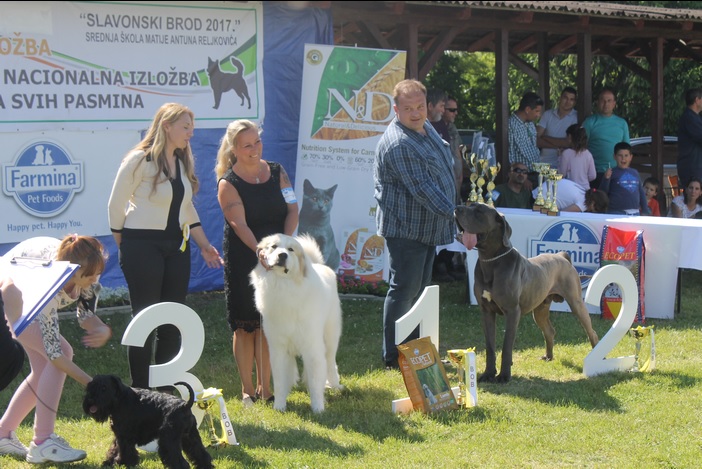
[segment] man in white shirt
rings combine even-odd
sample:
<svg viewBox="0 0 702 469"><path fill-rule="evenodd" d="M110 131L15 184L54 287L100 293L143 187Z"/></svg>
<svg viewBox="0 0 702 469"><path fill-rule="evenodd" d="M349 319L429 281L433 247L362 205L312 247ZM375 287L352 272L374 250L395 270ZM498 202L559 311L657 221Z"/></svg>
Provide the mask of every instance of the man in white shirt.
<svg viewBox="0 0 702 469"><path fill-rule="evenodd" d="M569 146L569 142L566 134L566 130L569 126L578 122L578 117L577 112L574 108L577 96L576 90L572 87L565 87L562 92L559 99L557 108L551 108L544 112L537 127L537 145L541 150L540 162L550 164L553 168L557 167L560 150Z"/></svg>

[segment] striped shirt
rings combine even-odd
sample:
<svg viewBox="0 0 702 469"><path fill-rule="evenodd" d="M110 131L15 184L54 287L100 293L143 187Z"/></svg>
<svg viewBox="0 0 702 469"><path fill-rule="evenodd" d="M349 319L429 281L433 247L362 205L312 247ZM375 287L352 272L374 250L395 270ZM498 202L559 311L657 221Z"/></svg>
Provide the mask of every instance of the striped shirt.
<svg viewBox="0 0 702 469"><path fill-rule="evenodd" d="M429 245L438 245L449 244L453 241L456 231L454 216L456 189L453 173L453 160L448 143L444 142L428 121L424 123L425 136L403 126L396 117L389 125L378 143L374 168L374 196L378 203L376 218L378 234L385 237L394 237L412 240Z"/></svg>

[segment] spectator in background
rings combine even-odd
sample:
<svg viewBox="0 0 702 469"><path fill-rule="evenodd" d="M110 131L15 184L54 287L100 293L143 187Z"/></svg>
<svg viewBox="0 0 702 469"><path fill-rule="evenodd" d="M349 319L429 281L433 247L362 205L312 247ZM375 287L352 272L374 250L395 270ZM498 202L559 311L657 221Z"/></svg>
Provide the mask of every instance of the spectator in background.
<svg viewBox="0 0 702 469"><path fill-rule="evenodd" d="M578 117L577 112L574 108L576 103L577 93L573 87L567 87L562 90L559 100L557 108L552 108L545 111L542 116L537 126L537 145L541 150L540 162L547 163L553 168L557 167L559 158L559 153L570 146L567 136L566 131L570 126L578 123Z"/></svg>
<svg viewBox="0 0 702 469"><path fill-rule="evenodd" d="M508 154L510 163L520 162L525 164L529 171L527 186L529 190L538 185L538 174L533 167L533 164L540 161L540 154L537 144L537 131L535 123L540 119L543 107L543 101L536 93L528 92L523 95L519 107L511 116L508 123Z"/></svg>
<svg viewBox="0 0 702 469"><path fill-rule="evenodd" d="M495 207L508 208L519 208L532 210L534 204L534 200L530 190L525 187L525 182L527 179L528 170L525 164L520 162L516 162L511 164L507 182L500 184L492 191Z"/></svg>
<svg viewBox="0 0 702 469"><path fill-rule="evenodd" d="M446 103L442 119L443 123L445 123L447 127L451 152L454 159L454 177L456 181L457 189L457 198L460 204L461 198L460 191L463 179L464 165L467 166L467 162L464 161L461 155L460 148L462 144L462 139L455 124L455 120L458 113L458 107L457 102L453 97L448 97Z"/></svg>
<svg viewBox="0 0 702 469"><path fill-rule="evenodd" d="M590 116L583 122L583 126L587 133L588 141L588 148L593 155L596 171L596 178L590 182L590 187L599 187L602 178L607 170L613 168L617 164L613 158L615 145L620 142L630 143L628 121L615 115L616 99L614 92L610 88L605 88L598 94L597 106L598 112Z"/></svg>
<svg viewBox="0 0 702 469"><path fill-rule="evenodd" d="M686 108L680 118L678 124L678 154L677 169L680 180L681 187L687 187L687 183L693 176L702 180L702 118L699 113L702 112L702 88L694 88L686 91L685 96Z"/></svg>
<svg viewBox="0 0 702 469"><path fill-rule="evenodd" d="M659 204L656 198L658 194L660 186L660 182L656 178L652 177L648 177L644 182L643 186L645 195L647 200L647 204L651 212L651 216L661 216Z"/></svg>
<svg viewBox="0 0 702 469"><path fill-rule="evenodd" d="M607 194L609 198L609 213L633 215L649 215L650 211L638 171L630 167L632 157L631 146L626 142L618 142L614 148L614 158L618 167L608 169L604 174L599 189Z"/></svg>
<svg viewBox="0 0 702 469"><path fill-rule="evenodd" d="M669 217L686 218L700 218L696 215L702 211L702 183L700 178L692 177L688 182L683 194L678 196L673 199L668 215Z"/></svg>
<svg viewBox="0 0 702 469"><path fill-rule="evenodd" d="M433 127L445 142L450 145L451 138L449 130L448 121L443 118L446 106L447 94L442 90L434 88L427 90L428 119ZM446 249L442 249L436 256L433 265L433 280L441 282L449 282L461 279L463 275L456 272L453 262L454 253ZM454 177L456 180L456 161L454 156L452 165ZM458 185L456 191L456 204L460 199L460 185ZM451 149L452 157L453 153Z"/></svg>
<svg viewBox="0 0 702 469"><path fill-rule="evenodd" d="M395 321L408 312L430 282L436 246L451 244L457 234L454 218L456 188L452 170L453 160L450 150L427 120L427 90L421 82L409 79L396 84L393 93L395 116L378 142L374 167L374 197L378 203L376 214L377 233L385 238L389 257L389 287L383 309L383 340L382 355L386 368L399 369L395 333ZM407 339L418 338L418 328Z"/></svg>
<svg viewBox="0 0 702 469"><path fill-rule="evenodd" d="M577 124L572 124L566 131L567 136L570 143L570 148L564 149L559 159L558 172L564 175L564 177L577 183L585 190L590 189L590 181L594 180L596 176L594 161L592 155L587 148L587 135L584 129Z"/></svg>
<svg viewBox="0 0 702 469"><path fill-rule="evenodd" d="M448 143L450 139L447 124L442 119L444 113L446 100L447 100L447 93L440 89L433 88L427 90L427 118L437 131L442 138Z"/></svg>

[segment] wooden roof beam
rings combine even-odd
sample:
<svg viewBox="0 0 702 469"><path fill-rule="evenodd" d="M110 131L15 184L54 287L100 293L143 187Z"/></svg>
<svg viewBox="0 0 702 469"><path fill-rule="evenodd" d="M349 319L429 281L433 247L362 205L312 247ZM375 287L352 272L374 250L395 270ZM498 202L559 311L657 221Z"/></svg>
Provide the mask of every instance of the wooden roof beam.
<svg viewBox="0 0 702 469"><path fill-rule="evenodd" d="M390 43L382 33L376 24L370 22L364 21L360 21L359 26L363 29L365 33L369 35L374 39L380 49L393 49Z"/></svg>
<svg viewBox="0 0 702 469"><path fill-rule="evenodd" d="M391 9L392 13L396 15L400 15L404 14L405 10L406 2L398 2L400 1L392 3L391 5Z"/></svg>
<svg viewBox="0 0 702 469"><path fill-rule="evenodd" d="M523 53L533 48L538 42L538 35L534 34L512 47L512 52L516 54Z"/></svg>
<svg viewBox="0 0 702 469"><path fill-rule="evenodd" d="M472 16L472 9L470 8L462 8L458 17L459 20L467 20L471 18Z"/></svg>
<svg viewBox="0 0 702 469"><path fill-rule="evenodd" d="M554 56L562 53L571 48L577 44L577 35L571 35L558 43L553 45L549 50L549 55Z"/></svg>
<svg viewBox="0 0 702 469"><path fill-rule="evenodd" d="M526 24L532 23L534 15L534 11L524 11L515 16L514 20L513 20L515 23Z"/></svg>
<svg viewBox="0 0 702 469"><path fill-rule="evenodd" d="M453 42L454 38L469 26L465 25L461 27L454 27L444 31L436 37L431 40L432 44L427 50L427 52L420 61L419 66L419 76L425 77L436 63L448 46Z"/></svg>
<svg viewBox="0 0 702 469"><path fill-rule="evenodd" d="M633 61L617 50L611 47L603 46L603 50L604 50L614 59L622 65L628 68L638 75L645 79L649 82L651 82L652 76L650 71L643 68Z"/></svg>
<svg viewBox="0 0 702 469"><path fill-rule="evenodd" d="M515 54L510 51L508 55L509 60L512 64L531 78L538 83L540 78L539 75L538 70L525 61Z"/></svg>
<svg viewBox="0 0 702 469"><path fill-rule="evenodd" d="M486 48L494 50L495 33L496 32L492 31L487 34L483 36L469 45L466 50L468 52L472 52L481 51Z"/></svg>

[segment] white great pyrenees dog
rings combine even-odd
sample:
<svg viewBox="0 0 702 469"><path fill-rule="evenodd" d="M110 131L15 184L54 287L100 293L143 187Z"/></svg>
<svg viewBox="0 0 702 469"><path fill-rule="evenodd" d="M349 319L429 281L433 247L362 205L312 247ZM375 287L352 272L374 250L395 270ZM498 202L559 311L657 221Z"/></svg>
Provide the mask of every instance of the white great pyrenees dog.
<svg viewBox="0 0 702 469"><path fill-rule="evenodd" d="M249 276L255 292L255 303L263 318L262 325L268 341L275 392L274 409L281 411L286 410L286 399L299 378L296 357L301 355L303 363L303 373L310 396L312 410L316 413L322 412L325 406L324 395L326 386L342 390L336 363L336 355L341 334L342 322L341 308L335 272L325 264L318 245L312 237L306 235L295 237L279 234L275 234L262 239L257 248L259 262Z"/></svg>

